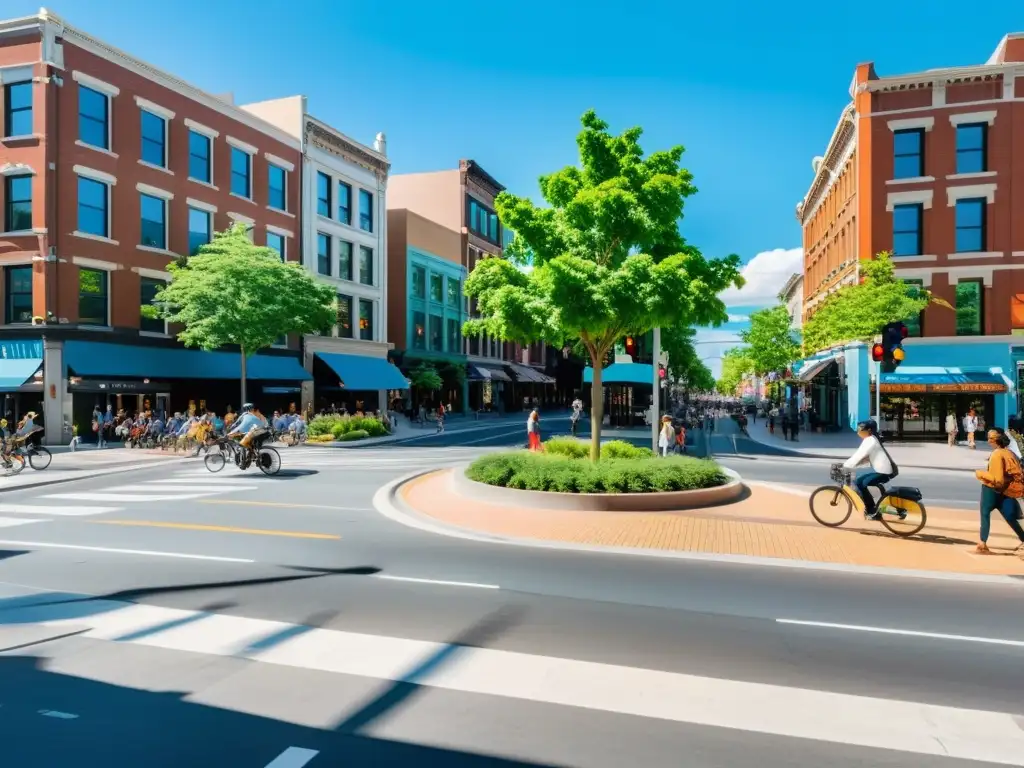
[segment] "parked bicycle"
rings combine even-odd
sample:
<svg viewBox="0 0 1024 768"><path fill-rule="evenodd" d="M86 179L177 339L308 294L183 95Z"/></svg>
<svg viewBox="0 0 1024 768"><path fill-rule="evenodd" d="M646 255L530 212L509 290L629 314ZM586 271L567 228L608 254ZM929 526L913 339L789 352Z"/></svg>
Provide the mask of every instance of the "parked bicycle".
<svg viewBox="0 0 1024 768"><path fill-rule="evenodd" d="M239 469L244 470L254 465L264 474L270 476L277 474L281 468L281 457L277 450L264 444L269 436L269 432L254 437L251 445L245 446L229 437L219 437L209 449L204 459L204 464L209 471L214 473L222 470L227 462L230 457Z"/></svg>
<svg viewBox="0 0 1024 768"><path fill-rule="evenodd" d="M864 513L864 502L856 488L852 484L853 473L845 470L842 464L832 464L829 478L836 484L821 486L812 493L809 500L810 511L816 521L827 527L838 527L846 523L855 508ZM907 537L914 535L925 527L927 515L919 488L904 486L895 486L887 489L880 483L874 486L880 493L876 508L881 524L896 536Z"/></svg>

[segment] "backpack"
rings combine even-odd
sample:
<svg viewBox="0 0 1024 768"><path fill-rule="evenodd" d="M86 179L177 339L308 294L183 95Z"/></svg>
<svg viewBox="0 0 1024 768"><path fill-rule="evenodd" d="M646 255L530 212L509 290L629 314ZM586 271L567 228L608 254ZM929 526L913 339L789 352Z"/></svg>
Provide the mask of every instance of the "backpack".
<svg viewBox="0 0 1024 768"><path fill-rule="evenodd" d="M1007 497L1017 499L1024 497L1024 473L1016 456L1007 450L1007 455L1003 457L1005 473L1009 479L1005 489L1001 492Z"/></svg>

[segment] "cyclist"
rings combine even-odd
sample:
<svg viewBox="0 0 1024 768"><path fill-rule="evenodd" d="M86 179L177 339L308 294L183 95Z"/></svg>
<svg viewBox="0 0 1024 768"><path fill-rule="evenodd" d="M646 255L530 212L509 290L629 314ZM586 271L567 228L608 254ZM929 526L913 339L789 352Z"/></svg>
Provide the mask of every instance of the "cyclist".
<svg viewBox="0 0 1024 768"><path fill-rule="evenodd" d="M234 437L242 434L241 445L248 448L251 441L251 437L255 431L266 428L266 420L256 412L254 404L246 403L241 407L241 416L233 422L227 436Z"/></svg>
<svg viewBox="0 0 1024 768"><path fill-rule="evenodd" d="M857 426L857 433L862 441L857 450L842 466L845 471L852 471L865 464L870 465L870 471L862 473L856 478L855 483L859 493L864 502L866 519L878 520L879 516L875 508L875 502L869 489L872 485L880 487L898 475L898 468L885 449L878 434L877 425L874 420L860 422Z"/></svg>

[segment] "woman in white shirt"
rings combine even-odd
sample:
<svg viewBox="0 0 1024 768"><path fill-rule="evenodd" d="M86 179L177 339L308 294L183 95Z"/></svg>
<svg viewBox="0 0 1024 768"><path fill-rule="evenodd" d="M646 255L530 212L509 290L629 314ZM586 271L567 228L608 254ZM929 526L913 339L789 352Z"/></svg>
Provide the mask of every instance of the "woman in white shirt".
<svg viewBox="0 0 1024 768"><path fill-rule="evenodd" d="M869 490L871 485L880 486L898 476L898 469L882 445L877 433L877 424L872 420L858 423L857 432L863 441L855 452L843 465L843 470L852 471L865 464L870 466L870 471L861 474L855 479L855 484L865 504L865 515L867 519L878 520L878 515L875 509L875 501Z"/></svg>
<svg viewBox="0 0 1024 768"><path fill-rule="evenodd" d="M662 457L667 457L669 448L673 445L675 439L675 432L672 426L672 421L670 416L666 415L662 417L662 426L660 431L658 444Z"/></svg>
<svg viewBox="0 0 1024 768"><path fill-rule="evenodd" d="M976 449L975 438L975 433L979 428L979 420L973 407L963 419L963 424L967 437L968 447L972 449Z"/></svg>
<svg viewBox="0 0 1024 768"><path fill-rule="evenodd" d="M947 413L945 421L945 430L947 434L947 440L949 447L955 447L958 430L956 415L952 413Z"/></svg>

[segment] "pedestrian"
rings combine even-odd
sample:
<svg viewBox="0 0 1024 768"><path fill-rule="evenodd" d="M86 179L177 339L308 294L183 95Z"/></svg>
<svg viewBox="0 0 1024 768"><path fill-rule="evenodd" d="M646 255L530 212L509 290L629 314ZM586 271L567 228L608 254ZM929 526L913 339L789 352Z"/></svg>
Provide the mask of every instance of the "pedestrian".
<svg viewBox="0 0 1024 768"><path fill-rule="evenodd" d="M783 434L784 440L788 441L789 437L789 431L790 427L788 414L784 413L780 415L781 423L781 429Z"/></svg>
<svg viewBox="0 0 1024 768"><path fill-rule="evenodd" d="M972 407L964 418L963 423L967 438L968 447L972 449L976 449L975 438L975 433L978 429L978 418L974 409Z"/></svg>
<svg viewBox="0 0 1024 768"><path fill-rule="evenodd" d="M987 542L990 531L990 518L993 510L998 510L1020 541L1016 553L1024 552L1024 529L1015 517L1019 508L1017 499L1024 497L1024 473L1018 460L1008 448L1010 439L1006 434L1001 434L993 429L987 433L988 442L993 448L988 464L987 470L976 470L976 477L983 484L980 505L980 529L979 542L975 550L976 554L991 554Z"/></svg>
<svg viewBox="0 0 1024 768"><path fill-rule="evenodd" d="M946 415L945 422L945 431L947 435L947 442L949 447L955 447L958 430L956 415L951 412Z"/></svg>
<svg viewBox="0 0 1024 768"><path fill-rule="evenodd" d="M571 429L571 433L573 437L578 436L578 427L581 419L584 405L578 395L572 402L571 406L572 412L570 417Z"/></svg>
<svg viewBox="0 0 1024 768"><path fill-rule="evenodd" d="M685 421L680 427L676 436L677 452L682 455L686 455L686 425Z"/></svg>
<svg viewBox="0 0 1024 768"><path fill-rule="evenodd" d="M774 435L775 431L776 411L773 409L769 411L767 423L770 435Z"/></svg>
<svg viewBox="0 0 1024 768"><path fill-rule="evenodd" d="M798 413L792 418L790 428L791 441L798 441L798 436L800 428L801 415Z"/></svg>
<svg viewBox="0 0 1024 768"><path fill-rule="evenodd" d="M439 404L436 415L437 429L437 434L443 433L445 428L445 407L443 404Z"/></svg>
<svg viewBox="0 0 1024 768"><path fill-rule="evenodd" d="M669 449L673 446L675 434L673 429L670 416L666 415L662 417L662 425L658 442L662 457L667 457Z"/></svg>
<svg viewBox="0 0 1024 768"><path fill-rule="evenodd" d="M541 437L539 419L539 414L537 410L532 410L527 420L528 446L530 451L538 452L542 450Z"/></svg>

